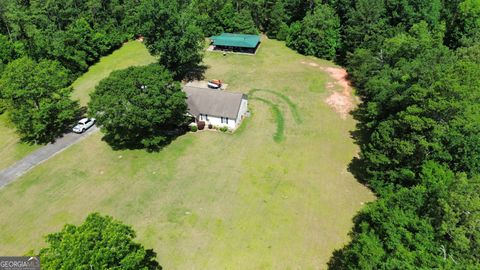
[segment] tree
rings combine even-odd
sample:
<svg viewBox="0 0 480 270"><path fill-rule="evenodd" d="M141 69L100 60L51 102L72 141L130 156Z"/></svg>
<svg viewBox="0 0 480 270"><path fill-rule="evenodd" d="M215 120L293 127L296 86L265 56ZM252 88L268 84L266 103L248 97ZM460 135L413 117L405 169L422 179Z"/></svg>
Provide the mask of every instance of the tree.
<svg viewBox="0 0 480 270"><path fill-rule="evenodd" d="M340 46L340 24L339 19L332 8L324 4L316 7L314 11L310 13L300 22L292 24L289 36L287 38L287 45L293 49L297 50L300 54L311 55L327 59L332 59L335 57L337 48Z"/></svg>
<svg viewBox="0 0 480 270"><path fill-rule="evenodd" d="M476 146L480 130L478 110L478 102L471 102L480 98L480 92L471 90L480 87L474 78L479 75L479 64L465 60L459 60L455 54L442 45L442 36L430 32L426 23L421 23L412 27L409 34L400 34L383 42L381 55L359 49L355 54L352 76L355 82L361 82L358 92L364 101L356 112L362 136L361 152L360 156L370 184L375 188L386 183L393 183L402 186L415 186L419 170L426 160L432 160L446 164L455 171L464 171L470 175L478 172L480 150ZM431 63L430 68L425 68L425 63ZM457 75L463 69L462 76Z"/></svg>
<svg viewBox="0 0 480 270"><path fill-rule="evenodd" d="M463 173L456 175L446 167L433 162L427 162L424 166L417 182L422 183L412 188L402 188L393 193L386 194L380 199L368 205L355 219L356 226L351 234L353 240L348 246L336 252L329 263L331 269L455 269L459 267L463 269L476 269L480 266L479 253L480 243L479 239L478 220L480 212L480 201L478 177L468 180Z"/></svg>
<svg viewBox="0 0 480 270"><path fill-rule="evenodd" d="M459 13L457 17L456 24L453 26L456 28L455 37L458 43L457 45L465 46L469 46L480 43L480 1L474 0L466 0L459 4Z"/></svg>
<svg viewBox="0 0 480 270"><path fill-rule="evenodd" d="M436 248L434 228L427 220L417 214L424 204L425 188L419 187L412 189L402 189L391 195L383 198L374 203L368 205L355 219L356 224L352 234L352 241L346 248L336 252L329 263L330 269L430 269L442 266L441 252Z"/></svg>
<svg viewBox="0 0 480 270"><path fill-rule="evenodd" d="M472 270L480 268L480 232L478 223L480 219L480 196L478 192L480 188L479 178L468 180L465 176L461 176L443 189L443 196L439 197L437 204L432 207L435 211L433 216L434 220L434 224L438 233L438 238L442 243L445 258L455 261L457 265L470 266Z"/></svg>
<svg viewBox="0 0 480 270"><path fill-rule="evenodd" d="M71 82L69 72L56 61L45 60L38 62L25 57L10 62L4 71L0 80L1 96L9 103L10 113L9 115L22 139L29 142L42 143L53 141L59 135L64 132L66 128L70 126L78 114L78 102L70 100L70 96L73 90L70 86Z"/></svg>
<svg viewBox="0 0 480 270"><path fill-rule="evenodd" d="M96 212L88 216L83 224L77 226L67 224L60 232L51 234L46 237L47 247L40 250L40 257L43 269L61 270L62 269L120 269L125 270L129 269L134 270L140 269L147 270L162 269L155 259L156 255L153 250L147 250L140 244L133 241L136 235L133 229L129 226L125 225L109 216L102 216Z"/></svg>
<svg viewBox="0 0 480 270"><path fill-rule="evenodd" d="M251 15L250 11L246 9L242 9L241 11L235 14L234 19L234 25L231 31L224 31L227 32L239 33L248 34L258 34L258 31Z"/></svg>
<svg viewBox="0 0 480 270"><path fill-rule="evenodd" d="M266 7L266 16L265 27L267 35L271 38L276 38L282 27L286 22L287 20L287 16L282 2L278 0Z"/></svg>
<svg viewBox="0 0 480 270"><path fill-rule="evenodd" d="M384 5L384 0L360 0L355 3L355 7L347 12L343 38L342 41L342 49L348 52L352 52L356 49L361 48L367 48L371 50L374 50L380 46L382 41L387 35L386 31L387 25L386 9Z"/></svg>
<svg viewBox="0 0 480 270"><path fill-rule="evenodd" d="M308 12L313 10L314 6L314 0L282 0L285 12L288 20L287 23L290 24L296 21L300 21L305 17Z"/></svg>
<svg viewBox="0 0 480 270"><path fill-rule="evenodd" d="M0 35L0 75L4 68L6 64L7 64L11 61L16 58L16 52L14 44L5 36L1 34Z"/></svg>
<svg viewBox="0 0 480 270"><path fill-rule="evenodd" d="M401 31L408 30L412 26L424 20L431 28L436 28L440 23L440 12L442 7L441 0L417 0L413 1L409 0L385 0L385 6L387 10L389 25ZM390 34L398 34L399 32L395 31Z"/></svg>
<svg viewBox="0 0 480 270"><path fill-rule="evenodd" d="M181 90L179 83L174 81L170 73L157 63L141 67L133 67L123 70L112 72L110 76L100 82L91 95L91 100L88 105L90 115L96 118L105 133L104 139L115 148L144 148L155 150L168 143L172 136L168 134L185 124L187 107L185 100L185 95Z"/></svg>
<svg viewBox="0 0 480 270"><path fill-rule="evenodd" d="M192 72L197 72L203 57L204 37L201 30L196 24L191 8L187 8L176 1L170 0L154 0L142 2L139 7L140 33L145 37L145 42L151 54L159 56L159 63L171 71L176 79L183 79Z"/></svg>
<svg viewBox="0 0 480 270"><path fill-rule="evenodd" d="M356 217L351 243L335 253L329 264L330 269L479 269L480 237L478 227L480 200L478 193L480 166L480 81L480 47L474 41L470 47L454 51L444 46L444 41L452 47L452 32L444 39L444 26L435 22L435 0L429 8L427 2L399 5L399 1L385 1L387 27L384 32L373 31L381 20L371 19L363 14L377 14L365 7L360 8L360 0L355 11L359 17L352 16L346 29L364 29L365 35L360 32L352 46L358 46L347 61L350 75L363 102L353 114L359 122L356 137L361 149L360 159L351 164L352 171L370 186L377 194L380 199L370 204ZM421 18L431 18L415 24L405 33L403 28ZM354 21L362 17L367 25ZM381 13L375 18L382 18Z"/></svg>
<svg viewBox="0 0 480 270"><path fill-rule="evenodd" d="M111 49L121 45L130 36L124 32L131 33L126 14L131 12L132 6L137 4L135 0L111 0L107 1L97 0L80 1L76 0L66 1L3 1L0 5L0 27L4 35L8 35L10 41L14 43L17 51L38 61L42 59L58 60L74 74L78 75L101 56L111 51Z"/></svg>

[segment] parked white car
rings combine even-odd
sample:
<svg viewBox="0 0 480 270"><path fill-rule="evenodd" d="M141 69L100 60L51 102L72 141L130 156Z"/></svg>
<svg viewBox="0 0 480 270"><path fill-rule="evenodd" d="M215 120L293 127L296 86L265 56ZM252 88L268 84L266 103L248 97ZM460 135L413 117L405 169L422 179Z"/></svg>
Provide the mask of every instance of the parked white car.
<svg viewBox="0 0 480 270"><path fill-rule="evenodd" d="M72 130L76 133L82 133L94 125L95 121L95 119L93 118L84 118L80 120L79 120L77 124Z"/></svg>

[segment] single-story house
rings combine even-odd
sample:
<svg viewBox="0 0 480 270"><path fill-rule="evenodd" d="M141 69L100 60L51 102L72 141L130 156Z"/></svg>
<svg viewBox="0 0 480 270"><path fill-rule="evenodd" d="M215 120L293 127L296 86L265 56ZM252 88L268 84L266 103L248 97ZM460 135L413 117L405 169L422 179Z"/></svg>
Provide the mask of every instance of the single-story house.
<svg viewBox="0 0 480 270"><path fill-rule="evenodd" d="M210 124L217 127L227 127L232 130L236 129L240 124L247 112L248 102L247 96L242 93L229 92L218 90L188 86L184 86L183 90L186 94L187 98L188 112L195 118L196 124L199 121L204 121L207 125Z"/></svg>
<svg viewBox="0 0 480 270"><path fill-rule="evenodd" d="M256 51L260 43L260 35L235 34L227 33L223 33L218 36L214 36L210 37L213 47L214 45L214 50L229 51L247 53L255 54Z"/></svg>

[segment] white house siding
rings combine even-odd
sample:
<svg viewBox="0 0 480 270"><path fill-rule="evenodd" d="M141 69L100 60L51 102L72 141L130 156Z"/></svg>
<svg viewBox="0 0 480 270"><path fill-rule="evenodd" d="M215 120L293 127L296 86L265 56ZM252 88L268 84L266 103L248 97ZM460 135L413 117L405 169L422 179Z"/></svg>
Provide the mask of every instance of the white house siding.
<svg viewBox="0 0 480 270"><path fill-rule="evenodd" d="M209 115L207 121L205 115L201 115L203 116L199 117L199 120L204 121L205 121L207 125L210 124L217 127L227 126L228 128L233 130L234 129L236 128L236 121L233 119L228 119L228 124L224 123L222 123L221 118L222 117L211 116ZM224 117L224 121L225 123L225 119Z"/></svg>
<svg viewBox="0 0 480 270"><path fill-rule="evenodd" d="M243 116L244 118L246 114L248 109L248 100L244 98L242 98L242 99L239 111L237 116L236 123L240 124L243 119Z"/></svg>

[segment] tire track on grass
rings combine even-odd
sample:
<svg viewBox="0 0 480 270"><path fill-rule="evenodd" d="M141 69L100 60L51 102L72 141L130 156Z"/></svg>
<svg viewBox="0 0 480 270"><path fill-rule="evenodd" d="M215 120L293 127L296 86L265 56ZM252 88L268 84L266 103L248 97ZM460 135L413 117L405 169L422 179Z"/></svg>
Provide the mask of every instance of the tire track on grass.
<svg viewBox="0 0 480 270"><path fill-rule="evenodd" d="M272 94L276 96L285 102L288 106L292 114L294 120L297 124L301 124L302 123L302 119L300 114L298 111L297 105L288 97L285 95L276 91L267 89L254 89L249 92L249 95L253 96L254 93L259 92L264 92Z"/></svg>
<svg viewBox="0 0 480 270"><path fill-rule="evenodd" d="M280 109L279 106L269 100L258 97L252 97L251 99L260 101L270 106L271 110L274 115L274 118L277 125L276 131L273 136L273 140L278 143L284 140L285 136L284 137L285 124L285 120L283 114Z"/></svg>

